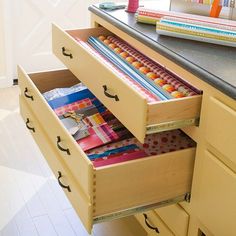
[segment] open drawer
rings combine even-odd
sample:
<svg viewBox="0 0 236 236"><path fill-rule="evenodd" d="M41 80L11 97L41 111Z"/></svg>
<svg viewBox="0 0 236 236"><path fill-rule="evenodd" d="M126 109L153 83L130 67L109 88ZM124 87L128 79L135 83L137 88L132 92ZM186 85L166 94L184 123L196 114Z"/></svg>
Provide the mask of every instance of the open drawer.
<svg viewBox="0 0 236 236"><path fill-rule="evenodd" d="M65 128L61 122L42 95L43 92L48 91L54 88L71 86L78 83L78 79L68 70L55 71L39 73L35 73L28 75L24 72L22 68L19 68L19 82L22 96L25 102L35 115L43 128L48 138L44 142L50 142L56 156L57 160L62 163L64 168L69 170L80 192L92 207L91 214L84 214L79 207L75 209L86 218L83 222L91 222L85 225L88 231L91 231L91 225L94 223L129 215L149 209L155 208L159 206L173 203L181 201L185 199L187 193L191 192L191 187L195 153L195 148L188 148L163 154L96 168L73 138ZM37 141L40 148L43 144Z"/></svg>
<svg viewBox="0 0 236 236"><path fill-rule="evenodd" d="M74 74L79 78L112 113L127 127L140 142L143 142L146 134L169 130L195 125L197 124L200 112L201 102L201 95L194 96L149 103L147 101L141 94L115 73L106 64L106 63L80 44L76 39L87 42L89 36L110 35L113 34L101 27L97 28L64 31L54 24L52 30L53 52L70 70ZM111 95L119 97L119 101L116 100L107 96L104 90L104 85Z"/></svg>

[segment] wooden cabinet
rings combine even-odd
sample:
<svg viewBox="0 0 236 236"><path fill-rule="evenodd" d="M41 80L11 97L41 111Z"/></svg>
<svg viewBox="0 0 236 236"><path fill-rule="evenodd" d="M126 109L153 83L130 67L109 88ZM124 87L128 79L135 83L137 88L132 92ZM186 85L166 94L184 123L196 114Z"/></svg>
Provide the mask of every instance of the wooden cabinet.
<svg viewBox="0 0 236 236"><path fill-rule="evenodd" d="M208 111L206 115L206 140L209 144L223 155L225 160L223 160L226 164L233 167L236 172L236 109L235 104L233 104L228 101L223 101L220 97L216 96L210 96L207 101L207 107Z"/></svg>
<svg viewBox="0 0 236 236"><path fill-rule="evenodd" d="M201 102L201 95L200 95L178 99L172 99L167 101L163 101L148 103L144 97L139 93L126 81L118 75L113 72L102 58L99 58L87 49L82 47L75 39L79 40L83 42L87 42L89 36L112 35L113 33L103 27L77 30L72 30L66 31L55 25L54 24L52 29L53 43L53 52L95 95L138 139L143 142L146 134L184 127L186 126L195 125L200 114ZM117 96L119 100L111 99L105 95L103 87L104 85L109 89L110 93ZM63 53L63 48L66 50L67 54L72 55L72 57L65 56ZM130 119L130 114L137 114Z"/></svg>
<svg viewBox="0 0 236 236"><path fill-rule="evenodd" d="M206 225L213 235L224 235L231 236L235 235L236 229L235 221L236 217L236 205L235 201L236 197L236 176L235 172L230 169L221 162L218 158L208 151L206 150L203 157L204 159L202 164L201 175L199 175L199 186L198 190L199 192L197 213L203 224Z"/></svg>
<svg viewBox="0 0 236 236"><path fill-rule="evenodd" d="M88 231L91 232L93 224L106 220L134 214L150 235L199 236L202 229L202 235L236 235L234 220L236 216L236 207L234 199L236 199L236 179L235 175L236 165L235 153L236 133L236 102L215 89L172 61L148 47L134 38L98 16L92 15L93 25L101 27L95 28L66 31L57 26L53 25L53 53L70 69L26 74L23 68L19 67L19 82L21 90L20 100L21 112L23 118L58 180ZM41 94L56 87L65 87L74 85L81 80L110 111L142 142L147 134L160 131L181 128L197 143L197 153L195 161L196 148L190 148L110 166L103 168L95 168L87 156L64 127ZM203 96L199 95L193 97L150 103L140 94L113 71L99 58L89 50L79 44L77 40L86 41L89 35L116 34L132 45L136 45L141 51L203 91ZM119 98L118 102L107 97L104 92L105 84L111 93ZM192 192L190 204L174 204L185 199L186 194ZM200 116L200 126L195 126L197 121Z"/></svg>
<svg viewBox="0 0 236 236"><path fill-rule="evenodd" d="M135 216L138 221L142 226L148 234L150 236L174 236L173 232L169 229L157 214L153 211L149 211L142 214L139 214Z"/></svg>
<svg viewBox="0 0 236 236"><path fill-rule="evenodd" d="M189 217L188 213L179 205L177 204L173 205L159 208L154 211L158 214L159 218L160 217L176 236L187 236L188 231Z"/></svg>
<svg viewBox="0 0 236 236"><path fill-rule="evenodd" d="M93 224L106 220L128 215L154 207L163 203L181 201L185 198L185 194L191 191L192 176L194 163L195 148L190 148L132 161L121 163L117 165L110 165L105 168L95 168L89 159L62 124L42 95L42 92L59 87L66 87L76 83L79 81L71 72L66 70L36 73L27 75L20 66L18 71L21 93L21 113L27 123L28 116L37 117L39 125L45 131L47 138L43 138L45 142L49 142L51 147L54 151L53 157L55 158L54 163L59 163L54 166L56 178L61 172L68 180L68 186L72 186L70 175L76 183L67 194L83 222L88 231L91 231ZM39 146L43 150L45 150L43 142L35 139ZM44 155L48 156L47 151Z"/></svg>

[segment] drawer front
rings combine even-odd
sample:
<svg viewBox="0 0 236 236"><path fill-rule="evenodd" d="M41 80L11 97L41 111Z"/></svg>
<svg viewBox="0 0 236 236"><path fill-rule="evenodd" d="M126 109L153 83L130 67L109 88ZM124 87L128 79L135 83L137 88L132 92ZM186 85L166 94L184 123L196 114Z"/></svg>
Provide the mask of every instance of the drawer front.
<svg viewBox="0 0 236 236"><path fill-rule="evenodd" d="M105 62L98 58L98 56L81 46L73 37L79 38L85 43L90 35L97 36L103 34L112 34L101 27L92 29L88 29L65 31L56 26L54 24L52 29L53 35L53 52L96 96L142 143L147 133L153 133L180 128L197 124L200 113L201 103L201 95L193 96L180 99L174 99L152 103L147 103L147 100L124 79L118 75L107 66ZM118 96L119 101L108 97L107 93ZM62 48L66 48L67 54L72 54L71 57L63 54ZM108 90L104 92L104 84Z"/></svg>
<svg viewBox="0 0 236 236"><path fill-rule="evenodd" d="M177 236L187 236L188 230L189 219L189 215L177 204L169 206L159 208L154 211L159 215L159 216L165 223L175 234Z"/></svg>
<svg viewBox="0 0 236 236"><path fill-rule="evenodd" d="M74 139L69 134L56 115L50 107L28 75L24 71L21 67L18 71L19 77L19 82L21 90L22 96L24 96L27 103L32 111L36 114L38 119L42 125L46 128L47 134L52 143L54 148L61 157L62 160L70 169L85 193L91 199L93 195L93 168L92 163L88 160L86 156ZM38 77L43 79L43 77L48 75L43 73L41 74L39 73ZM42 81L42 83L46 83L46 81ZM27 92L25 94L26 88Z"/></svg>
<svg viewBox="0 0 236 236"><path fill-rule="evenodd" d="M174 235L171 231L165 224L157 214L153 211L148 211L147 213L141 214L135 215L135 216L138 221L142 226L148 234L148 235L153 236L174 236Z"/></svg>
<svg viewBox="0 0 236 236"><path fill-rule="evenodd" d="M207 141L215 148L219 151L225 156L236 166L236 154L235 156L236 150L236 111L220 101L214 97L210 97L208 101L207 108L207 114L206 137Z"/></svg>
<svg viewBox="0 0 236 236"><path fill-rule="evenodd" d="M95 207L94 206L95 216L104 215L113 212L118 212L123 209L128 209L137 208L133 211L136 213L144 210L146 206L153 208L167 203L171 204L184 200L185 194L191 191L191 187L195 152L195 148L182 150L145 158L133 161L125 162L118 165L113 165L108 168L96 169L96 181L95 188L96 192Z"/></svg>
<svg viewBox="0 0 236 236"><path fill-rule="evenodd" d="M61 29L54 25L52 29L53 43L53 52L96 96L127 128L140 140L144 140L145 133L147 110L147 102L138 92L131 87L126 82L113 72L93 54L78 44L71 36ZM104 29L96 28L94 29L80 30L80 36L85 38L91 35L100 35L108 32ZM74 56L71 58L62 54L62 50L63 46L70 53ZM106 92L112 95L117 95L118 101L116 99L107 97L104 90L104 86L106 86L107 90Z"/></svg>
<svg viewBox="0 0 236 236"><path fill-rule="evenodd" d="M198 190L199 196L197 200L198 202L198 208L197 206L198 216L204 225L206 225L213 235L218 236L226 235L228 236L232 236L236 235L236 226L235 222L236 216L236 174L229 169L214 156L214 155L207 151L205 153L204 160L202 164L202 170L200 178L199 188Z"/></svg>
<svg viewBox="0 0 236 236"><path fill-rule="evenodd" d="M24 98L20 97L20 112L23 119L26 123L27 128L29 129L35 141L38 145L41 151L48 163L55 176L58 180L58 182L64 191L67 197L71 203L78 214L81 220L88 231L91 232L92 226L92 206L85 194L81 191L79 189L76 183L69 170L65 166L65 165L58 160L57 154L53 146L42 128L30 109L27 105Z"/></svg>
<svg viewBox="0 0 236 236"><path fill-rule="evenodd" d="M50 78L54 72L38 73L28 76L20 68L19 73L20 84L22 96L30 110L34 113L38 120L47 137L45 142L49 142L54 154L66 170L72 175L75 180L77 188L85 195L88 202L92 203L93 211L92 213L93 223L104 221L111 219L138 213L148 209L153 209L163 204L180 202L184 200L185 194L191 191L191 187L193 170L195 153L195 147L163 154L121 163L103 167L95 168L82 150L62 124L51 108L48 105L40 92L44 91L43 86L46 86L47 82L43 76ZM64 148L69 148L70 154L64 151L59 150L55 141L57 136L60 136L62 141L57 144ZM62 77L58 74L54 79L55 84ZM24 96L25 87L29 89L26 94L30 96ZM52 82L49 78L48 87ZM33 100L29 97L33 95ZM37 143L41 146L44 144ZM58 84L53 85L58 87ZM80 214L83 214L83 210Z"/></svg>

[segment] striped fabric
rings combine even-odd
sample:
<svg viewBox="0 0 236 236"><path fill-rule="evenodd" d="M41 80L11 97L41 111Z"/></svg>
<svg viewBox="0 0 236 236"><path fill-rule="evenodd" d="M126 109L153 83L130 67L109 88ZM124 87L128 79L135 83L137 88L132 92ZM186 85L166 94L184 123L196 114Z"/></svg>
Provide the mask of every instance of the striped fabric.
<svg viewBox="0 0 236 236"><path fill-rule="evenodd" d="M54 110L57 115L60 116L68 112L76 111L76 110L85 108L93 105L90 99L89 98L85 98L87 99L80 100L69 104L61 107L57 108Z"/></svg>

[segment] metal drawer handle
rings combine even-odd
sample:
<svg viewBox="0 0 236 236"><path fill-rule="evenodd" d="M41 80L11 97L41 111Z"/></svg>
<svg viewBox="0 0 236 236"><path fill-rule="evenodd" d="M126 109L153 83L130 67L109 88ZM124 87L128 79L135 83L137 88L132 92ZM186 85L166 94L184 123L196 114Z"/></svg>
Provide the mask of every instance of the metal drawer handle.
<svg viewBox="0 0 236 236"><path fill-rule="evenodd" d="M70 155L70 150L68 148L66 149L60 146L61 139L60 136L57 136L57 145L58 149L62 151L67 153L67 155Z"/></svg>
<svg viewBox="0 0 236 236"><path fill-rule="evenodd" d="M73 57L74 56L70 53L71 54L67 53L66 54L66 50L65 47L62 47L62 54L65 56L70 57L71 60Z"/></svg>
<svg viewBox="0 0 236 236"><path fill-rule="evenodd" d="M27 118L26 123L26 127L30 130L34 132L35 132L35 128L34 127L30 127L29 125L30 121L29 118Z"/></svg>
<svg viewBox="0 0 236 236"><path fill-rule="evenodd" d="M69 185L67 186L61 183L60 179L62 176L61 172L59 170L58 173L58 179L57 177L59 185L63 188L67 189L68 192L71 192L70 186Z"/></svg>
<svg viewBox="0 0 236 236"><path fill-rule="evenodd" d="M119 99L117 95L112 95L107 92L108 89L106 85L103 85L104 93L107 97L115 99L115 101L119 101Z"/></svg>
<svg viewBox="0 0 236 236"><path fill-rule="evenodd" d="M33 96L27 94L28 90L28 88L26 86L24 93L25 97L29 98L33 101L34 100Z"/></svg>
<svg viewBox="0 0 236 236"><path fill-rule="evenodd" d="M145 214L143 214L145 219L145 224L146 222L147 227L153 230L157 233L159 234L160 232L158 228L156 227L151 226L148 221L148 216Z"/></svg>

